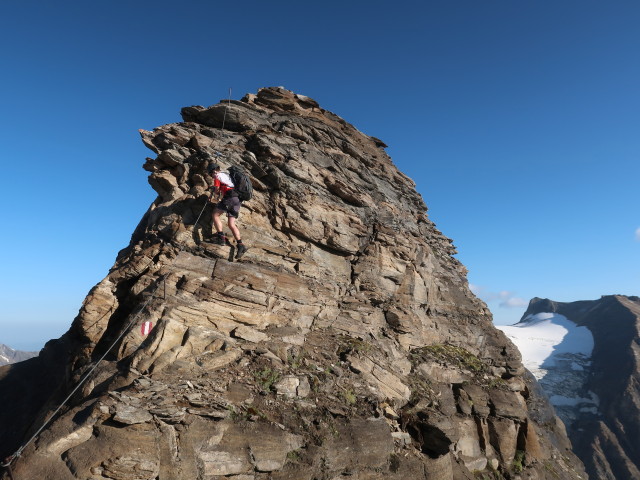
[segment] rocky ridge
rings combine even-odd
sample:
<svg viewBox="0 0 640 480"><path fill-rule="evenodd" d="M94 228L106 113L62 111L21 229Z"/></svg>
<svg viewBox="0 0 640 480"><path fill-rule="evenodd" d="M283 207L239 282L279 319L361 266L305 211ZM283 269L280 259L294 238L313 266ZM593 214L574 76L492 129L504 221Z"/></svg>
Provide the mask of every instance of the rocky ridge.
<svg viewBox="0 0 640 480"><path fill-rule="evenodd" d="M559 313L578 325L587 327L593 334L594 346L589 365L580 373L583 395L587 397L593 391L598 400L597 410L593 404L588 408L577 408L563 416L575 451L584 463L591 479L615 480L640 478L640 298L635 296L609 295L596 300L564 303L538 298L532 299L524 317L543 312Z"/></svg>
<svg viewBox="0 0 640 480"><path fill-rule="evenodd" d="M23 444L103 354L104 359L64 409L12 464L15 477L67 480L229 479L233 480L551 478L586 478L555 414L522 366L518 351L492 324L487 307L469 291L465 268L453 257L454 247L426 216L426 206L411 180L394 167L380 140L366 135L309 98L278 88L267 88L240 100L207 107L184 107L181 122L141 132L143 142L157 155L144 164L157 197L105 279L91 290L70 329L61 339L49 342L38 358L0 370L0 401L12 407L0 412L0 454L8 455ZM233 261L233 246L215 246L201 241L211 233L207 167L211 162L244 166L253 179L255 197L243 206L239 225L250 250L238 261ZM155 326L145 338L139 324L149 321Z"/></svg>

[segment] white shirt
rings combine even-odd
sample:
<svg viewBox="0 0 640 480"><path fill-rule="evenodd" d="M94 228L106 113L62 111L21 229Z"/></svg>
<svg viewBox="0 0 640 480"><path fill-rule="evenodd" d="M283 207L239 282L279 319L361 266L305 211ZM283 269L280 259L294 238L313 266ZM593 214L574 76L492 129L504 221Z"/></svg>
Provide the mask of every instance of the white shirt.
<svg viewBox="0 0 640 480"><path fill-rule="evenodd" d="M222 183L226 185L230 188L234 188L234 184L230 177L228 173L220 171L216 173L216 178Z"/></svg>

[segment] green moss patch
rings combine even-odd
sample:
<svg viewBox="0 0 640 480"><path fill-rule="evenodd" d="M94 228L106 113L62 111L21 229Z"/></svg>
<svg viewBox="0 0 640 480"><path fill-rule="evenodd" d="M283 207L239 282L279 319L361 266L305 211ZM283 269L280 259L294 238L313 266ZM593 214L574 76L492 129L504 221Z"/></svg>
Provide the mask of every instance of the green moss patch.
<svg viewBox="0 0 640 480"><path fill-rule="evenodd" d="M446 344L435 344L413 350L411 354L411 359L415 366L427 360L435 360L446 365L453 366L470 371L475 374L480 374L488 371L487 366L477 357L462 347Z"/></svg>

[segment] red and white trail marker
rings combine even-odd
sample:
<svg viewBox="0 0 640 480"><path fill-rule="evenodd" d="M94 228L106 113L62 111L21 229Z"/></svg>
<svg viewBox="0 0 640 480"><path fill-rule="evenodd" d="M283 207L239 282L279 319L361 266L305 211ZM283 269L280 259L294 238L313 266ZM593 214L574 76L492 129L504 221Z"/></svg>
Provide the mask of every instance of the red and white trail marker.
<svg viewBox="0 0 640 480"><path fill-rule="evenodd" d="M149 334L153 327L153 323L149 321L145 321L141 326L141 332L143 336L145 336Z"/></svg>

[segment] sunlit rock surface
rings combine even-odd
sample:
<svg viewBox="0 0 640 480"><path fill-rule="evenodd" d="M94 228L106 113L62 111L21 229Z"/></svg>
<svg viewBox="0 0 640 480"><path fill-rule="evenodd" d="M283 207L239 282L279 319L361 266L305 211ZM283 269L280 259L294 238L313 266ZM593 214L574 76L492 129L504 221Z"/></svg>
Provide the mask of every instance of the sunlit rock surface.
<svg viewBox="0 0 640 480"><path fill-rule="evenodd" d="M465 268L452 256L456 249L428 218L425 205L412 182L393 165L382 141L364 134L311 99L280 88L266 88L240 101L182 109L183 122L141 132L142 140L156 155L143 164L158 195L107 276L89 293L67 335L48 344L39 357L19 369L0 369L0 401L12 407L0 412L0 454L9 455L24 442L103 354L107 356L77 393L14 464L16 478L83 480L229 479L233 480L442 479L501 478L570 479L585 478L580 462L572 454L563 427L523 367L517 349L492 323L487 307L469 291ZM241 165L252 177L255 197L243 206L239 224L249 251L238 261L233 259L234 246L216 246L202 241L211 234L211 206L205 207L211 180L206 171L211 162ZM154 325L148 336L143 336L142 322Z"/></svg>

